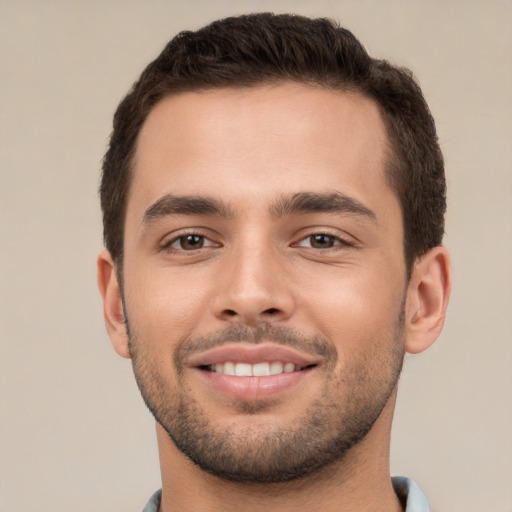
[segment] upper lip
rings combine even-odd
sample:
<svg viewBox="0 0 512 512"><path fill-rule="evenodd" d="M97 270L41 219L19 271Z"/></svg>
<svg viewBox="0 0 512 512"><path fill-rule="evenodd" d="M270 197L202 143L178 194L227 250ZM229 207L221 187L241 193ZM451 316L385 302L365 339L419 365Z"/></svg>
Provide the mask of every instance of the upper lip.
<svg viewBox="0 0 512 512"><path fill-rule="evenodd" d="M194 367L199 367L228 362L254 364L261 362L269 362L278 361L286 363L292 363L298 366L309 366L318 364L320 361L320 357L315 355L305 354L290 347L270 343L252 344L241 342L235 343L228 343L190 357L188 364Z"/></svg>

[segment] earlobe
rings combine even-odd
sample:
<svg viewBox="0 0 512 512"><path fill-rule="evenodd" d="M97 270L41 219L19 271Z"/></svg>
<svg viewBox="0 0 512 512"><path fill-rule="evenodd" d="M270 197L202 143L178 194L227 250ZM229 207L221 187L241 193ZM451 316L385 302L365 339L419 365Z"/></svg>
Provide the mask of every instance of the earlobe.
<svg viewBox="0 0 512 512"><path fill-rule="evenodd" d="M110 254L106 249L99 254L97 262L97 279L99 290L103 300L103 309L106 328L114 348L119 355L126 358L130 358L127 329L123 308L122 297L113 260Z"/></svg>
<svg viewBox="0 0 512 512"><path fill-rule="evenodd" d="M423 351L433 344L439 335L443 326L451 288L451 276L449 254L445 247L439 246L432 249L415 263L409 284L407 296L406 317L406 331L405 350L409 353L418 353Z"/></svg>

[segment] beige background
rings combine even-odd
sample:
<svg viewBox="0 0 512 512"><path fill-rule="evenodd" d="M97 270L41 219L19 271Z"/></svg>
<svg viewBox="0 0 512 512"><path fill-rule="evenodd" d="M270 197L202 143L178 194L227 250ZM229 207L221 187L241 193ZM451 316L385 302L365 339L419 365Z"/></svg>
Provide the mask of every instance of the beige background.
<svg viewBox="0 0 512 512"><path fill-rule="evenodd" d="M95 258L102 245L97 189L99 170L115 106L143 67L179 29L199 27L212 19L236 13L270 10L334 17L353 30L373 54L414 68L435 115L446 160L449 185L449 206L446 243L453 254L454 288L447 326L438 342L425 354L407 359L402 381L392 443L392 472L414 477L430 497L434 512L512 512L512 98L512 1L352 0L128 1L0 0L0 208L1 212L0 251L0 512L86 512L139 511L160 482L153 423L136 390L129 363L115 355L105 334L95 279Z"/></svg>

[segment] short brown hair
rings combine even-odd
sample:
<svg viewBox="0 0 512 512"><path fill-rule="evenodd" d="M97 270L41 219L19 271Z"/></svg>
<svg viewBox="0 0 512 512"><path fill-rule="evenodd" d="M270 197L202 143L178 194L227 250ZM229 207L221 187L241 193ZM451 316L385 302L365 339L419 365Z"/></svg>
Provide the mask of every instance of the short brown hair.
<svg viewBox="0 0 512 512"><path fill-rule="evenodd" d="M247 87L284 81L291 81L344 91L354 91L373 99L379 107L388 133L391 157L386 164L389 184L399 198L403 214L405 262L409 273L415 259L441 243L444 231L444 215L446 208L446 190L443 159L439 146L434 122L420 88L409 70L397 67L384 60L372 59L351 32L329 19L311 19L301 16L261 13L218 20L195 32L181 32L169 42L159 56L149 64L118 107L114 117L113 130L104 160L100 192L103 217L105 245L119 268L122 263L126 202L133 172L132 165L139 132L150 111L163 97L181 92L230 87Z"/></svg>

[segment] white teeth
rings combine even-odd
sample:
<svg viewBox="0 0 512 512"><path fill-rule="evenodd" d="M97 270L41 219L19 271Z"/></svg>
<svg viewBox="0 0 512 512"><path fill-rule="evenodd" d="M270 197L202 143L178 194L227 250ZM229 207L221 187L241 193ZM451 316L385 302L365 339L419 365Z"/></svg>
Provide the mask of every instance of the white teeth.
<svg viewBox="0 0 512 512"><path fill-rule="evenodd" d="M229 375L236 375L236 373L235 364L231 362L227 362L223 364L224 368L220 373L223 373Z"/></svg>
<svg viewBox="0 0 512 512"><path fill-rule="evenodd" d="M270 375L270 364L267 362L262 362L264 363L259 363L252 365L252 375L255 376L266 376Z"/></svg>
<svg viewBox="0 0 512 512"><path fill-rule="evenodd" d="M210 370L216 373L220 373L228 375L244 376L264 376L275 375L283 373L290 373L295 371L302 370L302 366L296 366L292 363L283 363L278 361L270 362L265 362L257 363L252 365L247 363L235 363L231 362L219 363L210 366Z"/></svg>
<svg viewBox="0 0 512 512"><path fill-rule="evenodd" d="M270 375L273 375L283 373L283 363L279 362L273 362L271 363L270 364Z"/></svg>
<svg viewBox="0 0 512 512"><path fill-rule="evenodd" d="M295 371L295 365L291 363L286 363L283 368L285 373L290 373L294 371Z"/></svg>
<svg viewBox="0 0 512 512"><path fill-rule="evenodd" d="M235 374L238 376L251 376L253 375L252 370L252 366L251 364L243 363L237 363L235 367Z"/></svg>

